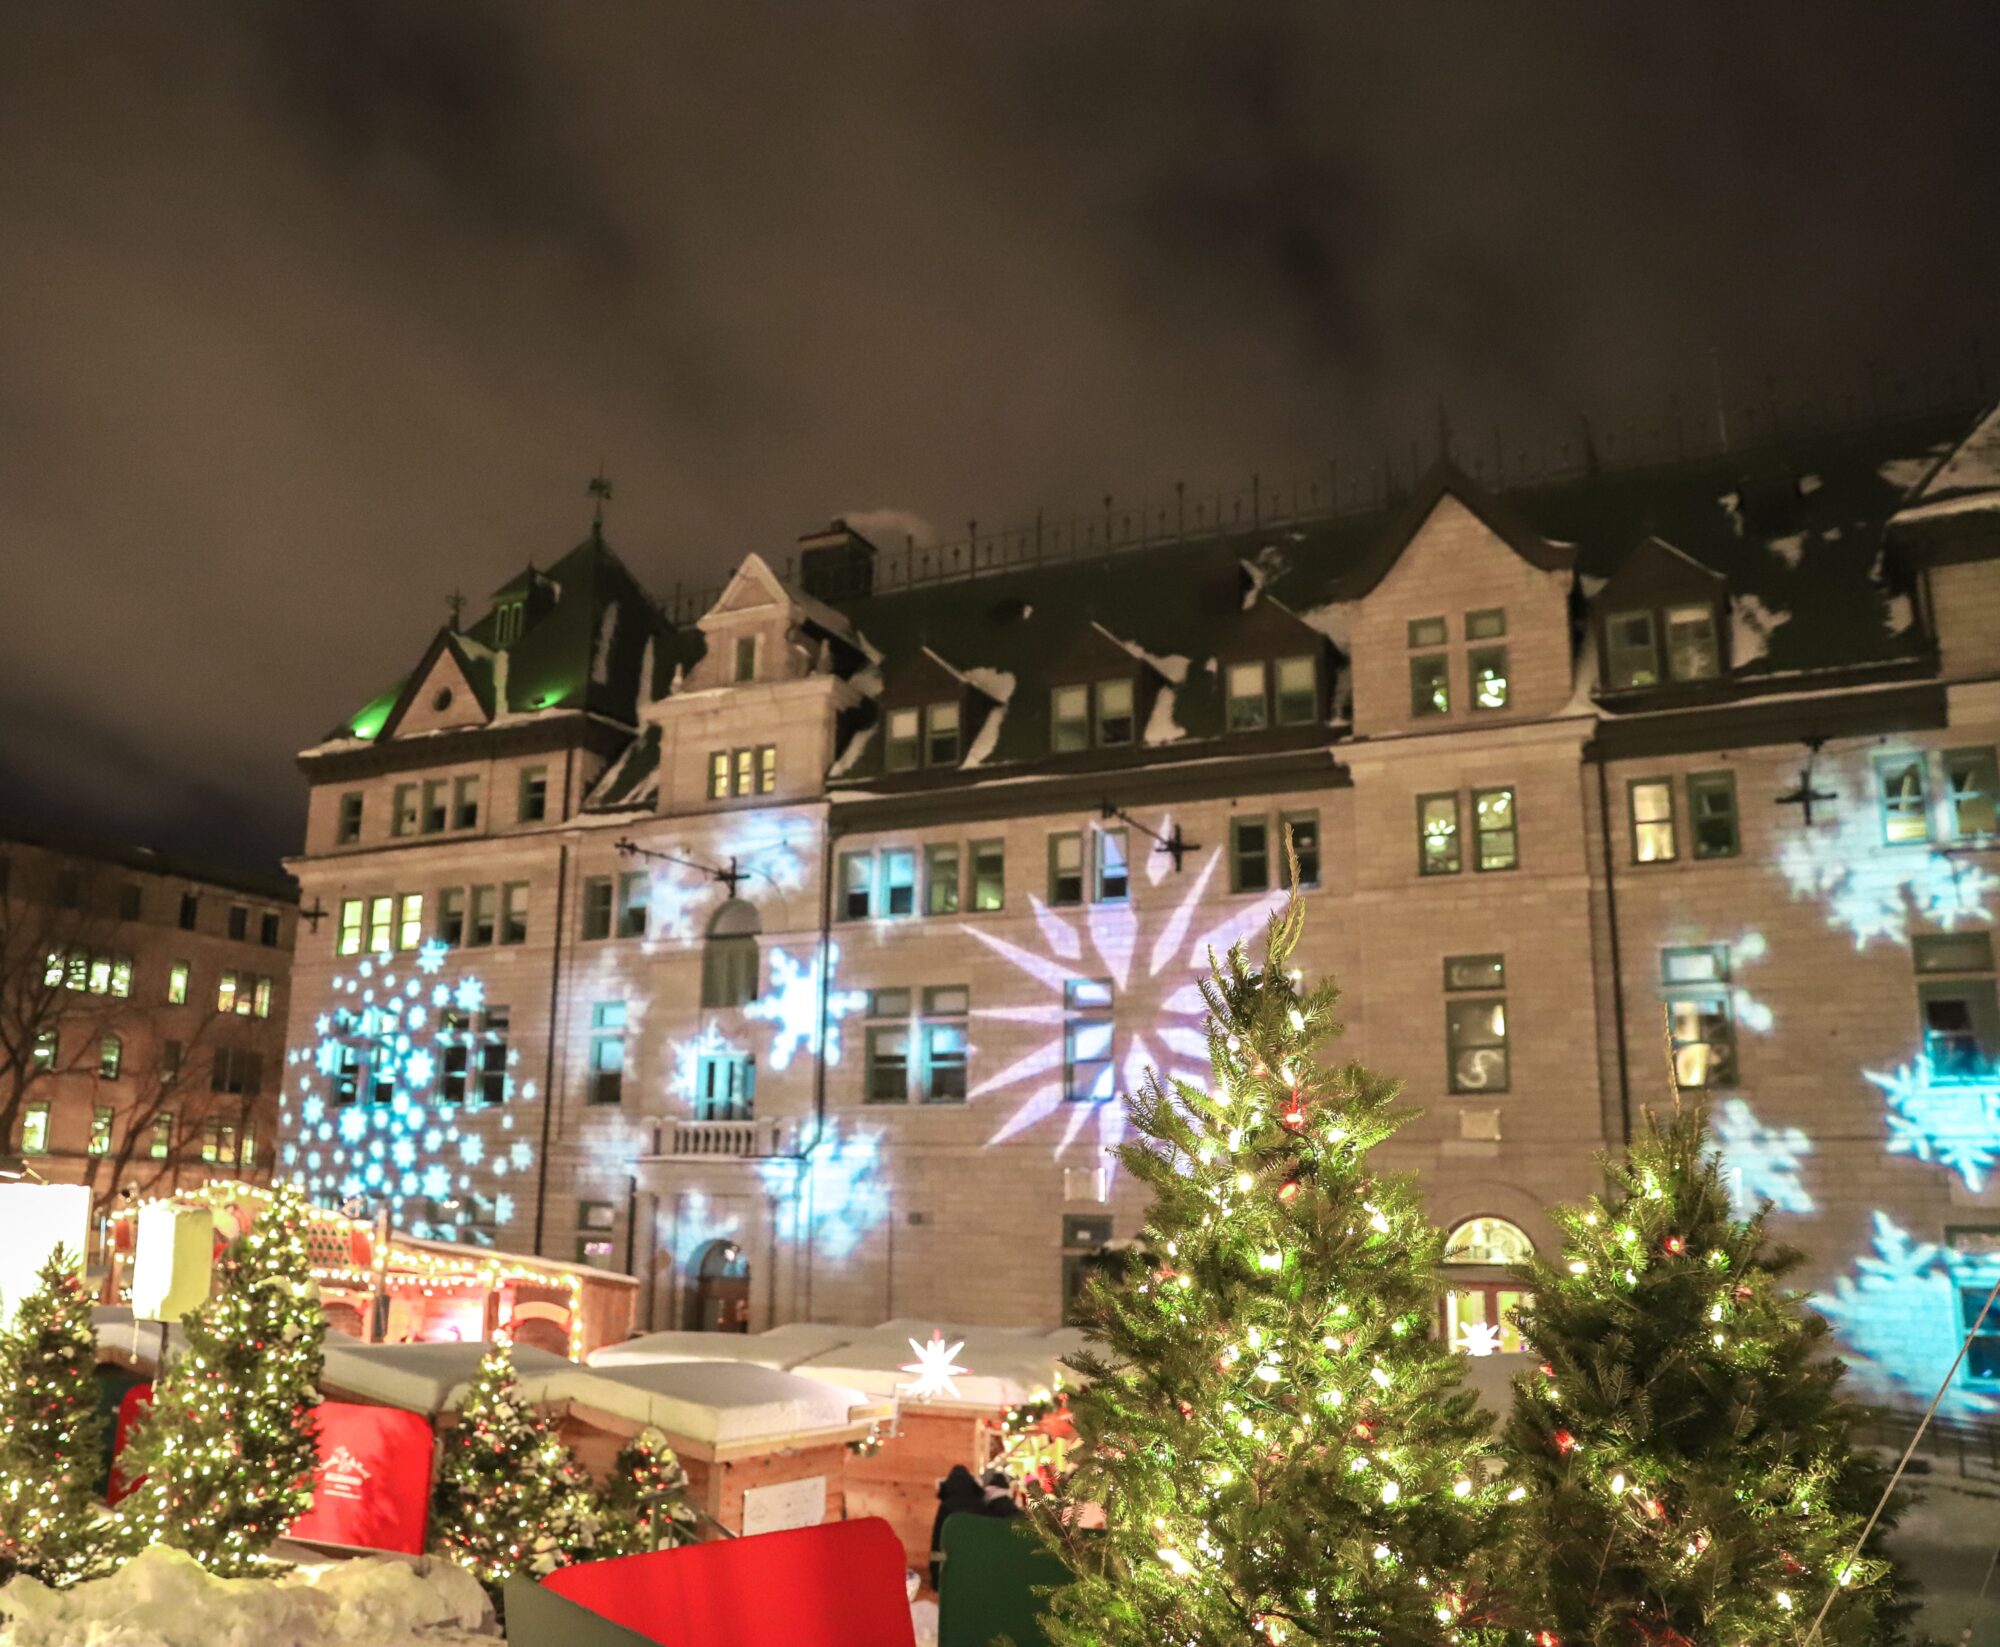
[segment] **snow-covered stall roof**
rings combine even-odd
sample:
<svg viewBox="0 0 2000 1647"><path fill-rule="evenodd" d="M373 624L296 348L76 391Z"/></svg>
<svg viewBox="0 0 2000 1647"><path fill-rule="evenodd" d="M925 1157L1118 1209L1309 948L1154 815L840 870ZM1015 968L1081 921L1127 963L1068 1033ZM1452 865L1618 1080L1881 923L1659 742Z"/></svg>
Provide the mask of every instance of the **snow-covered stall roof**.
<svg viewBox="0 0 2000 1647"><path fill-rule="evenodd" d="M699 1331L661 1331L600 1347L585 1359L594 1368L615 1368L662 1363L731 1361L788 1371L801 1361L837 1347L856 1336L857 1329L814 1323L792 1323L754 1334L723 1334Z"/></svg>
<svg viewBox="0 0 2000 1647"><path fill-rule="evenodd" d="M354 1396L430 1416L456 1410L475 1375L488 1346L479 1342L369 1344L328 1335L321 1389L337 1397ZM562 1374L576 1370L574 1363L553 1353L525 1346L515 1346L513 1359L523 1397L533 1403L561 1398L550 1388Z"/></svg>
<svg viewBox="0 0 2000 1647"><path fill-rule="evenodd" d="M715 1445L729 1445L782 1438L849 1426L853 1408L867 1406L869 1398L859 1390L746 1361L661 1362L568 1370L550 1384L548 1395L640 1424L653 1424L672 1435Z"/></svg>
<svg viewBox="0 0 2000 1647"><path fill-rule="evenodd" d="M1081 1330L966 1328L912 1320L898 1320L856 1335L850 1342L799 1363L794 1370L805 1378L822 1378L881 1397L895 1396L914 1380L905 1368L918 1358L911 1344L925 1345L935 1329L947 1345L960 1344L954 1363L967 1370L950 1378L958 1394L936 1396L933 1405L995 1409L1017 1404L1054 1384L1065 1357L1081 1349L1085 1340Z"/></svg>

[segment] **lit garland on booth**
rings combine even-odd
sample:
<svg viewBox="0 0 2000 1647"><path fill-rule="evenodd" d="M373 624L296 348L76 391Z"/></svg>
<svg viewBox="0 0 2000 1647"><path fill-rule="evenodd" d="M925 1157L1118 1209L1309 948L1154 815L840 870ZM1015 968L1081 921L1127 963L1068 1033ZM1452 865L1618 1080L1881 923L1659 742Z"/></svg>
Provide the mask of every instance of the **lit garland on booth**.
<svg viewBox="0 0 2000 1647"><path fill-rule="evenodd" d="M306 1202L292 1186L280 1185L250 1229L230 1242L215 1267L213 1291L182 1323L187 1345L156 1381L153 1405L130 1441L124 1473L145 1477L115 1512L128 1550L162 1542L187 1550L212 1571L226 1575L253 1573L267 1566L266 1550L311 1504L318 1443L314 1415L326 1322L308 1266Z"/></svg>
<svg viewBox="0 0 2000 1647"><path fill-rule="evenodd" d="M1754 1646L1796 1642L1802 1623L1832 1588L1842 1591L1821 1640L1858 1647L1891 1639L1900 1609L1890 1564L1872 1552L1850 1562L1849 1552L1884 1483L1881 1466L1853 1447L1839 1364L1822 1354L1827 1325L1778 1283L1799 1257L1767 1245L1761 1214L1739 1220L1698 1106L1647 1122L1625 1161L1608 1168L1606 1194L1557 1215L1565 1236L1560 1259L1536 1258L1529 1281L1536 1302L1520 1326L1539 1368L1518 1380L1506 1441L1525 1482L1520 1486L1514 1580L1544 1642L1679 1641Z"/></svg>
<svg viewBox="0 0 2000 1647"><path fill-rule="evenodd" d="M98 1408L91 1298L78 1273L78 1261L59 1248L40 1272L38 1287L24 1298L11 1326L0 1332L0 1573L12 1569L59 1588L96 1575L107 1565L109 1525L93 1494L93 1480L103 1453L106 1424Z"/></svg>
<svg viewBox="0 0 2000 1647"><path fill-rule="evenodd" d="M1461 1362L1433 1336L1442 1234L1425 1220L1409 1183L1370 1172L1367 1153L1399 1127L1394 1084L1355 1065L1328 1069L1315 1055L1335 1032L1332 985L1303 990L1286 966L1301 934L1304 907L1295 900L1271 925L1261 971L1236 947L1203 984L1211 1082L1150 1079L1131 1104L1138 1141L1121 1158L1155 1196L1146 1238L1120 1273L1087 1284L1084 1315L1104 1353L1073 1361L1090 1382L1069 1396L1078 1467L1035 1507L1036 1523L1078 1577L1054 1596L1046 1633L1054 1647L1214 1647L1338 1640L1481 1643L1501 1641L1476 1563L1502 1499L1481 1413L1458 1384ZM1102 1507L1103 1531L1081 1531L1083 1504Z"/></svg>

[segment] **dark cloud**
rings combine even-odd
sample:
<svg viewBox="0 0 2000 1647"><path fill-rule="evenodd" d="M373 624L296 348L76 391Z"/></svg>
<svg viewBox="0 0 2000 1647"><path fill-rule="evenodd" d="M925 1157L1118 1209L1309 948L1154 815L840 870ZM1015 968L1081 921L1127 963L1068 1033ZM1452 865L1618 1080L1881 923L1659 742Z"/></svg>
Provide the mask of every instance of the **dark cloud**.
<svg viewBox="0 0 2000 1647"><path fill-rule="evenodd" d="M613 539L656 587L707 585L746 549L776 550L843 507L956 529L1147 495L1372 461L1430 438L1441 399L1467 443L1525 445L1710 395L1760 399L1932 370L1990 324L2000 283L2000 149L1990 134L1997 24L1968 7L1184 6L1018 2L1006 7L474 3L470 0L13 7L0 20L0 808L268 856L294 840L301 790L289 756L408 663L454 587L478 594L577 538L600 457L618 480Z"/></svg>

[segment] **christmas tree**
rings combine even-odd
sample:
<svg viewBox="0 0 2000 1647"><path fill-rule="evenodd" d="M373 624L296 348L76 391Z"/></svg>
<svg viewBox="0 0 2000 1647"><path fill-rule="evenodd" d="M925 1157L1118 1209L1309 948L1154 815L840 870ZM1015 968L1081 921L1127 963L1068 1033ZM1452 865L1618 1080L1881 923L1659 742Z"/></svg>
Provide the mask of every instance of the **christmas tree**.
<svg viewBox="0 0 2000 1647"><path fill-rule="evenodd" d="M1204 981L1212 1078L1206 1086L1152 1076L1130 1107L1141 1140L1120 1153L1155 1198L1141 1253L1086 1291L1086 1321L1106 1353L1079 1360L1091 1382L1069 1399L1079 1438L1078 1467L1038 1509L1037 1520L1078 1578L1052 1600L1047 1634L1056 1647L1238 1647L1253 1634L1269 1642L1352 1640L1391 1644L1481 1641L1485 1609L1469 1563L1500 1498L1482 1439L1488 1426L1435 1333L1441 1236L1425 1219L1408 1182L1372 1173L1368 1153L1399 1127L1395 1084L1355 1064L1327 1068L1315 1054L1337 1032L1331 983L1303 990L1289 968L1304 912L1296 898L1270 926L1262 967L1251 968L1240 945Z"/></svg>
<svg viewBox="0 0 2000 1647"><path fill-rule="evenodd" d="M603 1523L594 1553L601 1555L622 1555L663 1549L696 1541L696 1515L686 1496L688 1477L664 1435L650 1426L626 1442L618 1452L603 1497Z"/></svg>
<svg viewBox="0 0 2000 1647"><path fill-rule="evenodd" d="M542 1415L520 1397L508 1341L502 1336L489 1349L444 1441L442 1462L432 1497L432 1540L437 1553L474 1573L492 1589L514 1573L544 1574L594 1553L601 1514L590 1483Z"/></svg>
<svg viewBox="0 0 2000 1647"><path fill-rule="evenodd" d="M1520 1325L1540 1368L1520 1379L1505 1437L1526 1496L1519 1506L1517 1584L1538 1641L1638 1647L1660 1643L1796 1643L1830 1592L1838 1591L1819 1640L1858 1647L1895 1640L1904 1613L1888 1563L1872 1550L1850 1561L1850 1552L1883 1487L1885 1471L1851 1444L1854 1415L1837 1394L1842 1367L1825 1354L1826 1323L1779 1283L1800 1257L1767 1241L1763 1215L1737 1220L1699 1108L1678 1104L1665 1120L1649 1116L1623 1162L1607 1164L1605 1193L1558 1215L1564 1250L1530 1266L1534 1303Z"/></svg>
<svg viewBox="0 0 2000 1647"><path fill-rule="evenodd" d="M216 1264L210 1297L182 1321L186 1343L156 1384L153 1404L130 1445L123 1473L145 1479L118 1507L127 1545L169 1544L189 1551L211 1571L228 1576L256 1572L265 1564L264 1552L311 1503L318 1447L314 1414L326 1323L309 1270L306 1238L307 1204L294 1188L280 1184L249 1230L232 1240Z"/></svg>
<svg viewBox="0 0 2000 1647"><path fill-rule="evenodd" d="M78 1273L78 1259L59 1247L40 1272L37 1288L23 1299L10 1328L0 1334L0 1580L16 1570L59 1588L96 1575L107 1563L109 1527L92 1491L105 1440L105 1423L98 1407L91 1301Z"/></svg>

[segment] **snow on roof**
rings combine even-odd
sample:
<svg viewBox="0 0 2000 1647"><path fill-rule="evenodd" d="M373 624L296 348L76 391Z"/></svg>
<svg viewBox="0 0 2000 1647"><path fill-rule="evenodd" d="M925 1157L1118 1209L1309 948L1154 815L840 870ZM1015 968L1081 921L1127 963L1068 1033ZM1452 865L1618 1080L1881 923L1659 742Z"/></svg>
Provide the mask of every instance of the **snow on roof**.
<svg viewBox="0 0 2000 1647"><path fill-rule="evenodd" d="M2000 404L1990 408L1924 484L1911 502L1919 506L1969 494L2000 492Z"/></svg>
<svg viewBox="0 0 2000 1647"><path fill-rule="evenodd" d="M642 1424L653 1424L675 1436L718 1445L762 1440L848 1426L852 1409L869 1404L867 1394L831 1381L804 1377L750 1360L665 1361L571 1369L551 1381L549 1394ZM706 1334L713 1350L717 1340L738 1335Z"/></svg>
<svg viewBox="0 0 2000 1647"><path fill-rule="evenodd" d="M586 1358L592 1368L617 1368L658 1363L736 1361L788 1371L806 1357L825 1352L854 1338L858 1329L815 1323L791 1323L760 1333L723 1335L699 1331L661 1331L600 1347Z"/></svg>
<svg viewBox="0 0 2000 1647"><path fill-rule="evenodd" d="M488 1346L480 1342L369 1344L330 1334L326 1340L322 1388L337 1395L354 1395L428 1416L456 1410L477 1371ZM573 1370L574 1363L547 1351L516 1345L512 1355L524 1398L534 1403L555 1398L549 1388L558 1375Z"/></svg>
<svg viewBox="0 0 2000 1647"><path fill-rule="evenodd" d="M937 1404L994 1409L1016 1404L1053 1385L1064 1357L1076 1353L1085 1343L1081 1330L962 1328L927 1321L899 1320L857 1335L851 1342L799 1363L795 1369L802 1377L823 1379L880 1397L894 1396L913 1380L904 1367L917 1358L911 1344L926 1344L933 1329L942 1334L946 1343L963 1345L954 1361L968 1370L952 1378L958 1397L943 1397Z"/></svg>
<svg viewBox="0 0 2000 1647"><path fill-rule="evenodd" d="M963 678L994 702L960 764L962 768L979 768L990 758L997 744L1016 684L1016 676L1009 671L977 666L964 672Z"/></svg>
<svg viewBox="0 0 2000 1647"><path fill-rule="evenodd" d="M1770 634L1791 619L1789 611L1771 611L1753 592L1734 596L1731 603L1732 627L1731 663L1737 669L1766 655Z"/></svg>

